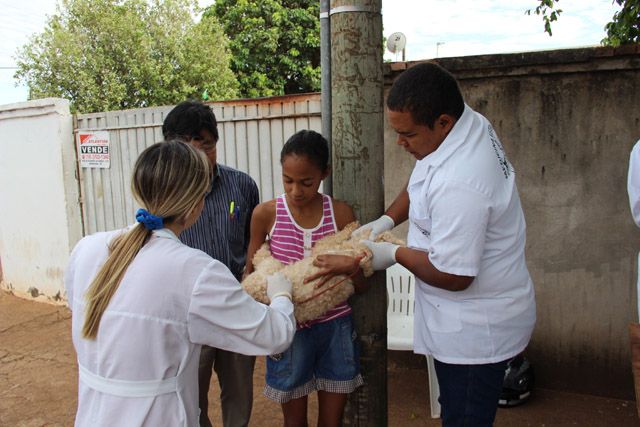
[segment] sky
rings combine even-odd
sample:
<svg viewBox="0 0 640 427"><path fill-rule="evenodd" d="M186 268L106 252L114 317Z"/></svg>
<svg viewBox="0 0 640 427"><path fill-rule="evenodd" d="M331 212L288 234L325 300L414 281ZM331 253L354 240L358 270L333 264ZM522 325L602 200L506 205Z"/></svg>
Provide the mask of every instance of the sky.
<svg viewBox="0 0 640 427"><path fill-rule="evenodd" d="M558 4L563 11L558 21L553 24L553 37L544 34L542 18L534 14L527 16L524 11L535 7L539 0L382 0L383 35L387 37L396 32L402 32L406 37L405 57L406 61L446 57L545 50L591 46L596 46L605 35L604 26L619 8L610 0L560 0ZM56 12L56 0L0 0L0 105L27 100L28 90L14 79L16 51L27 42L31 36L44 30L47 18ZM383 59L394 61L402 59L401 53L386 52ZM200 6L212 5L214 0L200 0Z"/></svg>

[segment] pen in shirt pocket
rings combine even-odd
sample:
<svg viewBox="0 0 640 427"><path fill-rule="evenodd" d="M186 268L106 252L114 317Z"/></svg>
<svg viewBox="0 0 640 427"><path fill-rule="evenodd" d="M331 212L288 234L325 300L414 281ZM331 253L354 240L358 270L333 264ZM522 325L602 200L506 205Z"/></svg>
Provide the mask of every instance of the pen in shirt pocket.
<svg viewBox="0 0 640 427"><path fill-rule="evenodd" d="M237 206L233 200L231 200L229 206L229 216L231 220L232 220L236 219L239 214L239 206Z"/></svg>

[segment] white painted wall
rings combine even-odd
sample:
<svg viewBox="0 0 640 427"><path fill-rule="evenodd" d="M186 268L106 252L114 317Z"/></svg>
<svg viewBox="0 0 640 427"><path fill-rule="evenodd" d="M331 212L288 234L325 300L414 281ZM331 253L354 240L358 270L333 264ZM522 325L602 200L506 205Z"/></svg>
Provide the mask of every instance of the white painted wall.
<svg viewBox="0 0 640 427"><path fill-rule="evenodd" d="M0 286L17 294L28 294L32 297L56 301L64 297L63 275L69 254L74 244L83 236L76 174L72 117L66 100L50 98L0 106Z"/></svg>

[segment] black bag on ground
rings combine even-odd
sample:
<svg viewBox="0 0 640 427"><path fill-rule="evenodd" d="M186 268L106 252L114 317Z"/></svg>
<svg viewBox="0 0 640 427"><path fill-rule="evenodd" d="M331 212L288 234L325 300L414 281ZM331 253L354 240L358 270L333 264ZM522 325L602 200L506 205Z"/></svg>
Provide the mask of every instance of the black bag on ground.
<svg viewBox="0 0 640 427"><path fill-rule="evenodd" d="M528 400L533 389L535 380L533 368L527 359L521 353L509 361L506 369L503 384L503 388L498 401L498 406L503 407L511 407L519 405Z"/></svg>

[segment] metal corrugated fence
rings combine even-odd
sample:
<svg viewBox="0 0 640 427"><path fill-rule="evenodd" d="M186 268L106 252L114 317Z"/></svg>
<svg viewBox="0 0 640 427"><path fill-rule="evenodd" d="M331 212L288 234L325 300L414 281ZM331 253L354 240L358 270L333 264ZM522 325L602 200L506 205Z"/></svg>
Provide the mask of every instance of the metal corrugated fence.
<svg viewBox="0 0 640 427"><path fill-rule="evenodd" d="M305 129L321 131L320 94L313 93L269 98L219 102L210 104L217 118L220 137L217 148L218 162L248 173L257 183L262 201L272 199L283 191L279 161L280 151L285 141L298 130ZM130 179L134 163L140 152L150 145L163 139L161 129L163 118L174 106L160 107L76 115L74 132L87 131L108 131L110 140L110 168L79 168L84 228L86 234L118 228L133 223L137 207L130 190Z"/></svg>

